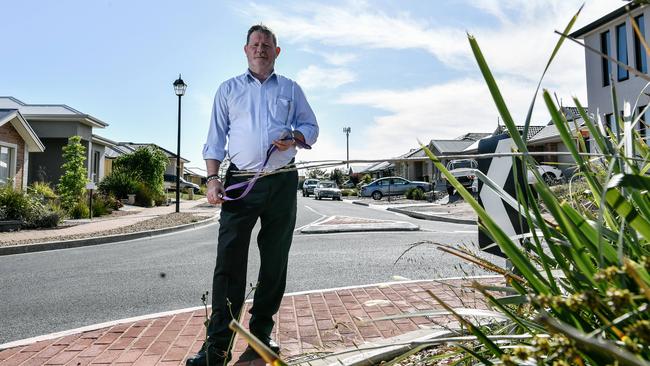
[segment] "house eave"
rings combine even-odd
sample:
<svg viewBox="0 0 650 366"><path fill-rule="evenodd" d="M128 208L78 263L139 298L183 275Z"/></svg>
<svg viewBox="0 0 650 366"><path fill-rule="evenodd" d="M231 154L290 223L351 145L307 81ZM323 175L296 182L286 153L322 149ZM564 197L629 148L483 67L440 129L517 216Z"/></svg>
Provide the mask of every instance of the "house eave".
<svg viewBox="0 0 650 366"><path fill-rule="evenodd" d="M639 4L634 3L623 6L596 20L569 34L570 37L575 38L583 38L593 32L599 29L603 26L627 14L628 11L634 10L640 6Z"/></svg>
<svg viewBox="0 0 650 366"><path fill-rule="evenodd" d="M42 142L38 137L29 124L26 120L18 110L17 110L0 121L0 126L6 123L12 123L12 125L25 142L28 152L44 152L45 148L44 144ZM19 121L19 125L14 124L12 120L16 119Z"/></svg>
<svg viewBox="0 0 650 366"><path fill-rule="evenodd" d="M108 124L93 117L89 115L67 114L60 114L55 115L51 114L25 114L24 117L29 120L38 121L75 121L87 125L91 127L100 128L104 128L108 126Z"/></svg>

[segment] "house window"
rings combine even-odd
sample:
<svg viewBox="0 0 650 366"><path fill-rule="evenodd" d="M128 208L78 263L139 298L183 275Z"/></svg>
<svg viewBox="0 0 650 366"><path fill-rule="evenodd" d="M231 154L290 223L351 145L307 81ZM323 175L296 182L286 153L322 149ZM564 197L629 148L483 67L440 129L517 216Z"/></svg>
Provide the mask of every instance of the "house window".
<svg viewBox="0 0 650 366"><path fill-rule="evenodd" d="M625 23L616 26L616 38L617 56L617 60L622 63L626 65L628 64L627 46L626 25ZM618 81L622 81L628 79L629 75L628 71L624 68L620 66L617 66L617 77Z"/></svg>
<svg viewBox="0 0 650 366"><path fill-rule="evenodd" d="M13 160L14 156L14 149L6 146L0 146L0 185L8 184L9 180L13 178L15 174L14 169L14 164Z"/></svg>
<svg viewBox="0 0 650 366"><path fill-rule="evenodd" d="M603 86L610 86L610 75L611 71L610 67L611 67L610 61L606 58L602 56L601 62L602 74L602 78ZM602 32L600 36L601 46L601 52L606 55L610 55L610 31Z"/></svg>
<svg viewBox="0 0 650 366"><path fill-rule="evenodd" d="M634 32L634 41L635 61L635 65L636 69L644 73L647 73L647 55L645 49L642 44L636 32ZM644 18L643 14L634 18L639 28L641 35L645 38L645 33Z"/></svg>
<svg viewBox="0 0 650 366"><path fill-rule="evenodd" d="M613 114L611 113L607 113L609 114L605 114L605 133L608 134L611 132L609 131L613 132Z"/></svg>
<svg viewBox="0 0 650 366"><path fill-rule="evenodd" d="M99 178L99 174L100 156L100 152L98 151L94 151L93 154L92 178L93 182L98 182Z"/></svg>

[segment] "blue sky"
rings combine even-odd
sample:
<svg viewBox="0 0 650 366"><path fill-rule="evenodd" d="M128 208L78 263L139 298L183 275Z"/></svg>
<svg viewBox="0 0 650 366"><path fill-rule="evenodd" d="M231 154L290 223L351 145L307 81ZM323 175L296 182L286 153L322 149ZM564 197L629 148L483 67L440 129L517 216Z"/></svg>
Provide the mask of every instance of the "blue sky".
<svg viewBox="0 0 650 366"><path fill-rule="evenodd" d="M1 29L4 35L0 95L11 95L27 103L65 104L111 124L95 133L116 141L153 142L172 151L176 149L176 98L171 85L180 72L189 86L183 101L182 156L191 160L190 166L204 167L201 152L207 131L213 95L221 82L246 70L243 48L246 31L251 25L262 22L277 31L282 52L276 63L276 72L297 80L303 87L321 125L321 137L311 152L301 151L298 160L345 159L345 126L351 126L350 151L351 159L376 159L397 156L416 146L418 139L424 142L434 138L454 138L466 132L491 132L497 125L497 115L471 54L465 32L473 34L478 40L516 119L523 120L538 78L557 39L552 31L563 29L583 0L527 0L277 1L57 0L16 0L4 2ZM586 103L583 49L566 42L543 84L567 103L574 94ZM577 28L624 4L618 0L587 1ZM549 119L540 102L533 119L535 124L543 124Z"/></svg>

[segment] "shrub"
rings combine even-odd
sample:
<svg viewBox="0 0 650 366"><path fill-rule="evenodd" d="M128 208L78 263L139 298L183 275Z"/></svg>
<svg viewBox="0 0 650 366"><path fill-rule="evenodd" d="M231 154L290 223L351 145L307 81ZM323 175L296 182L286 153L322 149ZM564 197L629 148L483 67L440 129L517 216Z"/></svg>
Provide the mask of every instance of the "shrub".
<svg viewBox="0 0 650 366"><path fill-rule="evenodd" d="M146 207L151 207L155 204L154 200L157 196L155 192L146 185L140 181L136 188L135 195L136 193L135 200L135 204L139 206Z"/></svg>
<svg viewBox="0 0 650 366"><path fill-rule="evenodd" d="M413 188L409 188L405 193L405 195L407 199L418 200L424 200L426 197L424 191L419 188L415 187Z"/></svg>
<svg viewBox="0 0 650 366"><path fill-rule="evenodd" d="M23 225L23 227L28 228L52 228L57 226L61 220L63 216L63 211L59 210L52 210L46 209L34 213Z"/></svg>
<svg viewBox="0 0 650 366"><path fill-rule="evenodd" d="M149 187L149 190L162 194L164 194L163 177L168 161L167 156L158 148L154 146L145 146L137 149L135 152L118 157L113 164L114 169L132 172L137 175L138 181L143 183Z"/></svg>
<svg viewBox="0 0 650 366"><path fill-rule="evenodd" d="M357 189L342 189L341 192L342 196L358 196L358 192Z"/></svg>
<svg viewBox="0 0 650 366"><path fill-rule="evenodd" d="M106 204L106 207L112 210L119 210L119 208L123 207L123 205L121 201L115 198L116 197L111 194L107 194L109 195L103 196L103 198Z"/></svg>
<svg viewBox="0 0 650 366"><path fill-rule="evenodd" d="M203 184L201 186L200 184L199 194L205 196L207 195L207 185Z"/></svg>
<svg viewBox="0 0 650 366"><path fill-rule="evenodd" d="M0 186L0 220L15 220L22 221L22 228L45 228L56 227L63 216L63 213L56 203L50 203L46 204L42 195L33 192L29 194L15 190L10 185Z"/></svg>
<svg viewBox="0 0 650 366"><path fill-rule="evenodd" d="M157 206L161 206L167 204L167 199L166 195L158 193L154 193L154 204Z"/></svg>
<svg viewBox="0 0 650 366"><path fill-rule="evenodd" d="M64 172L57 187L58 191L61 196L62 206L67 209L76 204L82 198L85 191L85 187L87 180L87 171L85 166L86 154L86 148L82 145L80 136L73 136L68 139L68 144L63 147L63 155L64 163L61 167Z"/></svg>
<svg viewBox="0 0 650 366"><path fill-rule="evenodd" d="M92 207L93 217L97 217L109 214L111 210L107 207L106 203L103 197L98 195L97 198L93 197L93 202Z"/></svg>
<svg viewBox="0 0 650 366"><path fill-rule="evenodd" d="M30 186L28 188L28 193L35 195L41 196L42 198L50 200L54 200L58 198L58 197L48 182L35 182Z"/></svg>
<svg viewBox="0 0 650 366"><path fill-rule="evenodd" d="M0 205L3 209L2 215L4 220L17 220L24 221L29 217L33 209L35 202L28 196L22 192L13 189L11 185L7 184L0 187Z"/></svg>
<svg viewBox="0 0 650 366"><path fill-rule="evenodd" d="M87 203L83 201L79 201L73 205L67 212L70 218L75 219L89 218L90 212Z"/></svg>
<svg viewBox="0 0 650 366"><path fill-rule="evenodd" d="M371 176L369 174L365 174L361 179L360 183L364 184L368 184L372 182L373 180Z"/></svg>
<svg viewBox="0 0 650 366"><path fill-rule="evenodd" d="M133 194L136 192L139 181L140 181L139 176L136 172L121 168L113 170L109 175L105 176L99 184L98 189L103 195L111 195L119 199L126 198L128 194Z"/></svg>

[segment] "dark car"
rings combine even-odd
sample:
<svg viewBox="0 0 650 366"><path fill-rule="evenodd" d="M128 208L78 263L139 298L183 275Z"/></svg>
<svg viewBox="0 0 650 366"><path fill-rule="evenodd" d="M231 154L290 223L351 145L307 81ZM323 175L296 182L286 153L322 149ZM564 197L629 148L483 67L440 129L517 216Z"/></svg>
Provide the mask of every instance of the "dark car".
<svg viewBox="0 0 650 366"><path fill-rule="evenodd" d="M176 186L176 176L171 174L164 174L164 188L167 190L175 190ZM200 189L199 185L191 182L186 181L182 176L179 181L179 186L181 190L187 188L192 189L194 193L199 193Z"/></svg>
<svg viewBox="0 0 650 366"><path fill-rule="evenodd" d="M302 193L303 197L308 197L309 195L314 193L314 189L317 185L319 181L318 179L313 179L309 178L311 179L306 179L303 184Z"/></svg>
<svg viewBox="0 0 650 366"><path fill-rule="evenodd" d="M359 193L361 197L371 197L376 200L380 200L383 196L394 195L404 195L408 189L415 188L419 189L423 192L428 192L432 190L432 186L430 183L422 181L412 181L399 177L387 177L385 178L378 179L366 185L361 186L361 189Z"/></svg>

